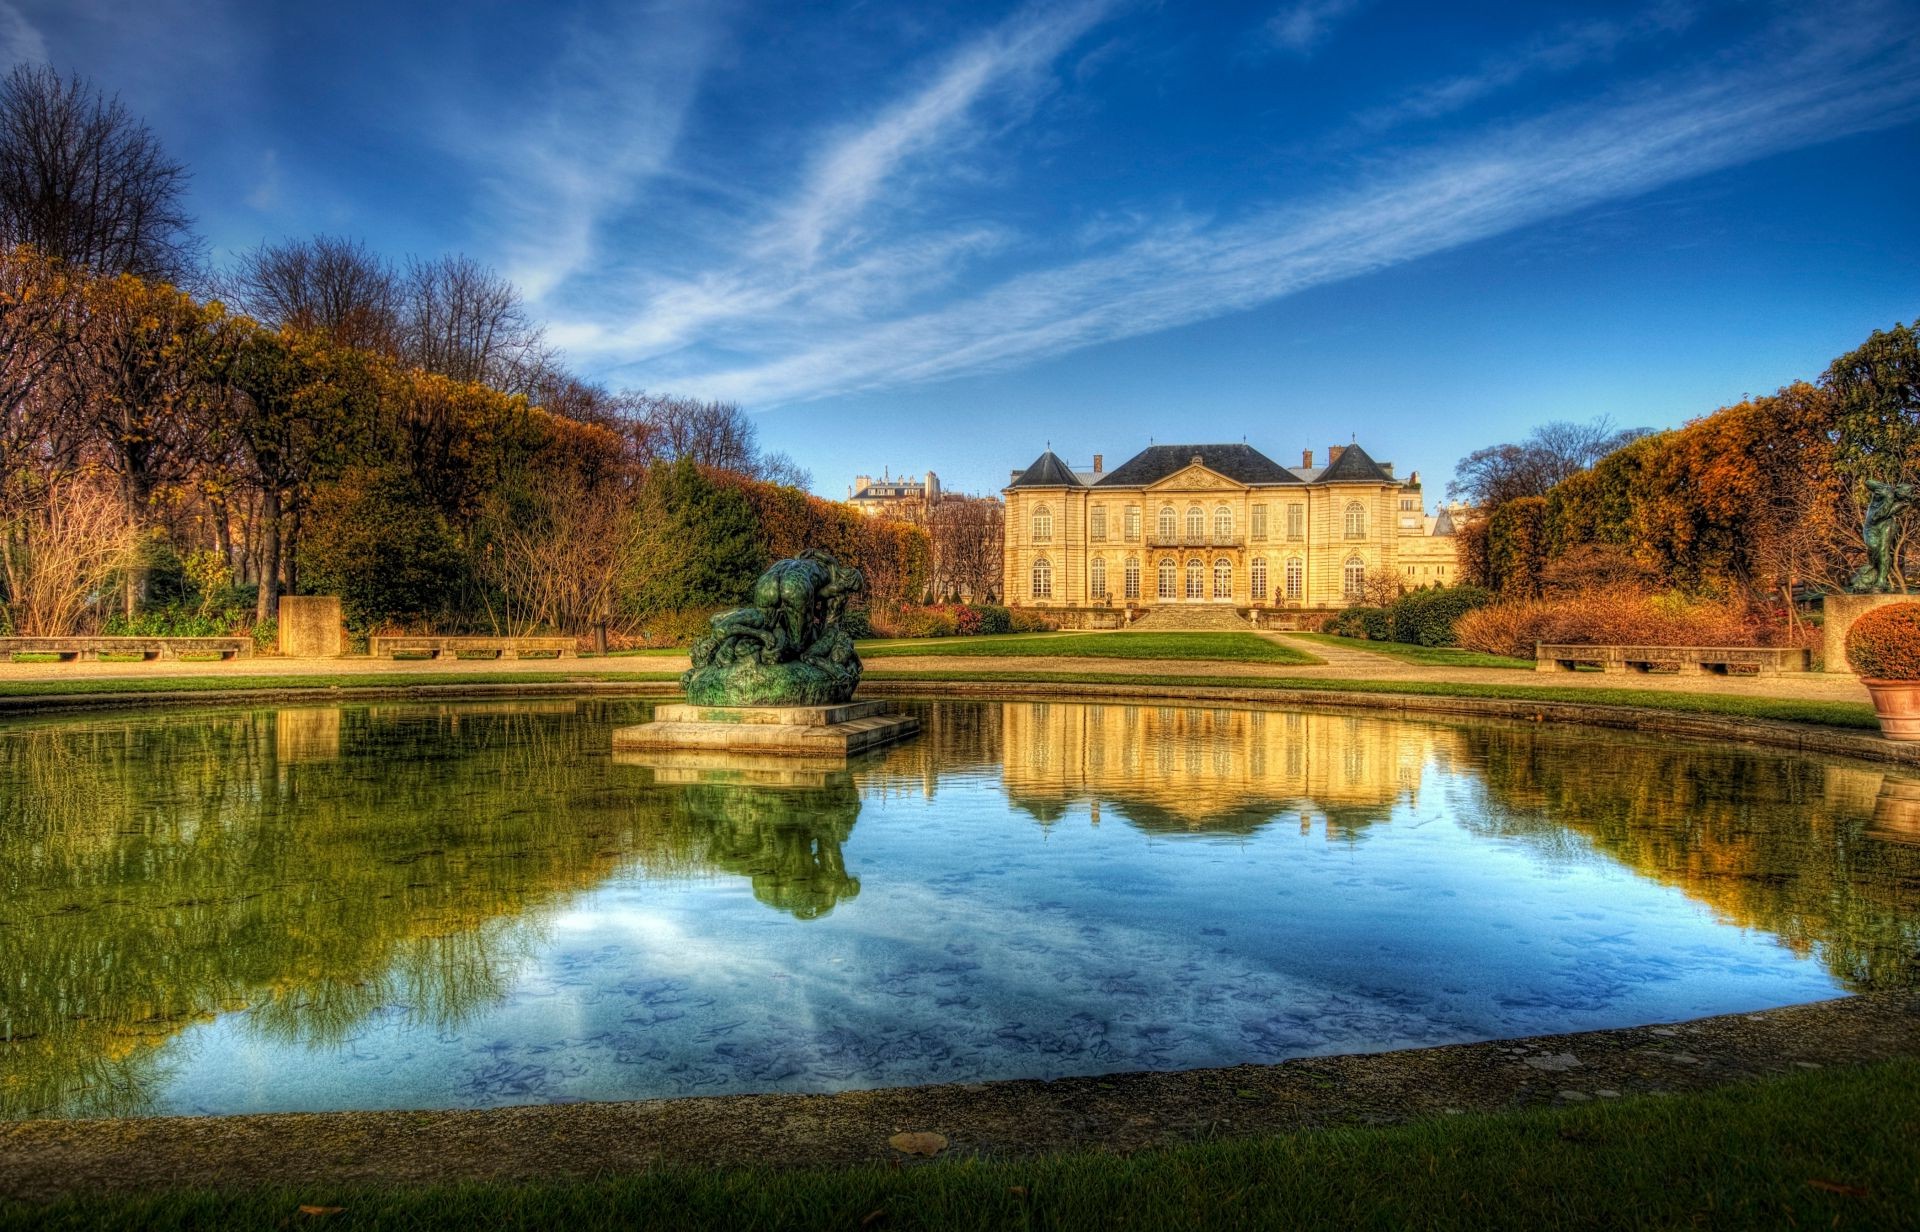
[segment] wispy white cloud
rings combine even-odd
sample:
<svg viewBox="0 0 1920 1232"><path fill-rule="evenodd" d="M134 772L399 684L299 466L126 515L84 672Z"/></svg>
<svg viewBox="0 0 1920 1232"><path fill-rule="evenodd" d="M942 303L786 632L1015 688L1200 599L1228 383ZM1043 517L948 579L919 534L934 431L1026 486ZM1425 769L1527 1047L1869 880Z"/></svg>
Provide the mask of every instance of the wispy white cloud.
<svg viewBox="0 0 1920 1232"><path fill-rule="evenodd" d="M1004 247L1010 235L1003 226L980 221L904 234L888 221L870 219L958 177L977 173L970 156L982 141L1025 118L1049 89L1051 66L1085 34L1119 7L1118 0L1081 0L1075 4L1030 6L935 64L927 82L880 107L866 122L834 133L813 156L791 197L774 205L762 222L746 227L734 258L690 278L641 280L645 297L623 323L561 318L552 329L555 342L578 355L616 353L628 358L660 354L736 322L751 320L770 335L791 336L787 320L851 322L902 309L912 299L947 286L969 262Z"/></svg>
<svg viewBox="0 0 1920 1232"><path fill-rule="evenodd" d="M537 304L598 262L600 230L610 217L633 206L649 180L667 170L691 104L722 31L725 5L644 4L623 8L615 21L574 28L563 52L545 68L537 106L521 121L504 129L477 122L460 141L460 152L478 164L487 191L485 208L508 276Z"/></svg>
<svg viewBox="0 0 1920 1232"><path fill-rule="evenodd" d="M1669 0L1622 19L1586 21L1565 25L1487 60L1473 71L1423 86L1392 104L1363 113L1358 122L1367 129L1385 129L1403 122L1431 119L1456 112L1530 78L1570 72L1584 66L1611 59L1632 44L1680 33L1692 25L1699 13L1696 5Z"/></svg>
<svg viewBox="0 0 1920 1232"><path fill-rule="evenodd" d="M1272 46L1289 53L1303 57L1311 55L1327 42L1338 25L1364 8L1368 0L1294 0L1269 17L1264 26L1264 33Z"/></svg>
<svg viewBox="0 0 1920 1232"><path fill-rule="evenodd" d="M692 391L768 405L1012 366L1080 347L1136 336L1252 307L1318 285L1380 269L1583 208L1807 144L1920 118L1920 35L1894 36L1875 23L1807 19L1703 67L1657 77L1589 104L1494 129L1420 153L1353 190L1301 205L1274 205L1225 222L1172 219L1112 251L1014 275L931 310L866 322L806 322L781 314L710 320L708 332L756 358L719 369L648 365L653 376Z"/></svg>
<svg viewBox="0 0 1920 1232"><path fill-rule="evenodd" d="M9 66L25 62L42 63L49 59L47 46L41 31L9 0L0 0L0 61Z"/></svg>

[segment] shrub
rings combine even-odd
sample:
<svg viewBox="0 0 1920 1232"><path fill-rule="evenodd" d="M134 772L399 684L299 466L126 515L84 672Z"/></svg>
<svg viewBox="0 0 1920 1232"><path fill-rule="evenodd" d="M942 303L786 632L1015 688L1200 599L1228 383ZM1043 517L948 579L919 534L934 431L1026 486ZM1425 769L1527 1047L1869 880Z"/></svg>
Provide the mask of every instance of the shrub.
<svg viewBox="0 0 1920 1232"><path fill-rule="evenodd" d="M989 635L1004 634L1012 631L1012 615L1007 607L981 604L971 607L977 615L980 633Z"/></svg>
<svg viewBox="0 0 1920 1232"><path fill-rule="evenodd" d="M1343 610L1330 619L1324 627L1324 631L1335 635L1367 640L1392 641L1392 620L1387 608L1368 606L1352 606Z"/></svg>
<svg viewBox="0 0 1920 1232"><path fill-rule="evenodd" d="M1463 585L1453 587L1416 590L1406 593L1388 609L1391 622L1391 641L1434 647L1457 645L1455 626L1462 615L1493 602L1492 593L1476 586Z"/></svg>
<svg viewBox="0 0 1920 1232"><path fill-rule="evenodd" d="M1920 681L1920 602L1903 602L1871 609L1856 620L1846 634L1846 655L1850 665L1860 677L1875 680Z"/></svg>
<svg viewBox="0 0 1920 1232"><path fill-rule="evenodd" d="M1023 610L1009 609L1008 632L1018 633L1049 632L1056 630L1057 625L1040 614Z"/></svg>
<svg viewBox="0 0 1920 1232"><path fill-rule="evenodd" d="M1538 643L1614 645L1627 644L1686 646L1758 646L1784 642L1786 632L1757 619L1745 605L1733 600L1696 598L1677 593L1649 594L1631 587L1592 590L1553 598L1501 601L1466 612L1455 626L1459 644L1470 649L1516 657L1532 658Z"/></svg>
<svg viewBox="0 0 1920 1232"><path fill-rule="evenodd" d="M709 631L712 617L722 609L715 607L689 607L653 613L636 623L634 630L645 646L690 646L695 640Z"/></svg>
<svg viewBox="0 0 1920 1232"><path fill-rule="evenodd" d="M842 624L847 633L856 640L872 639L875 635L874 626L867 611L862 609L846 611L842 617Z"/></svg>

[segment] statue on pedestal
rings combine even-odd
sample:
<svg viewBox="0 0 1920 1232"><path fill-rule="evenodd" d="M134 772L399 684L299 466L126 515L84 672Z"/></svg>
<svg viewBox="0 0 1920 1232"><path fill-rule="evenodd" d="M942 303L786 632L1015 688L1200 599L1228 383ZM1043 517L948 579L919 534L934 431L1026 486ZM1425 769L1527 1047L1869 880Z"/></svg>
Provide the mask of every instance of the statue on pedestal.
<svg viewBox="0 0 1920 1232"><path fill-rule="evenodd" d="M828 553L811 550L770 566L754 584L751 606L720 613L711 620L711 630L692 646L692 666L681 678L691 704L706 706L817 706L850 702L862 671L853 640L841 621L848 601L866 585L859 569L843 565Z"/></svg>
<svg viewBox="0 0 1920 1232"><path fill-rule="evenodd" d="M1853 574L1847 587L1847 593L1858 594L1892 593L1898 519L1914 502L1915 485L1868 480L1866 484L1869 496L1862 532L1868 555L1868 562Z"/></svg>

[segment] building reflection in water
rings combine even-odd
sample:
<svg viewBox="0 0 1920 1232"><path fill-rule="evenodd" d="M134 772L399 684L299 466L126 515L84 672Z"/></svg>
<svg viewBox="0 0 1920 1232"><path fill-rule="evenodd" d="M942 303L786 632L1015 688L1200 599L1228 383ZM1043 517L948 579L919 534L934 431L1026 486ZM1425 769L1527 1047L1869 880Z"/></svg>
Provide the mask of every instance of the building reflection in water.
<svg viewBox="0 0 1920 1232"><path fill-rule="evenodd" d="M1053 822L1075 803L1116 813L1143 830L1160 834L1249 834L1284 815L1296 818L1303 829L1322 824L1329 838L1353 838L1417 798L1425 766L1449 766L1458 738L1447 728L1336 713L1110 704L1019 703L1002 706L1004 783L1009 800L1042 821Z"/></svg>

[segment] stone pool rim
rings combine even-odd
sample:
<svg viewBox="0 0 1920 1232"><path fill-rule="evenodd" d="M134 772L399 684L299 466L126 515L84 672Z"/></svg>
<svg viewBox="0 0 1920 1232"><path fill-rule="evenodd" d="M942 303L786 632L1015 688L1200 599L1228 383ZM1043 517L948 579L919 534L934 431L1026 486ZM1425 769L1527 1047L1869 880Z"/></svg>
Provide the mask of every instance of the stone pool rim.
<svg viewBox="0 0 1920 1232"><path fill-rule="evenodd" d="M1475 698L1407 693L1213 685L1158 685L1142 682L961 681L870 678L861 685L861 696L924 700L1035 701L1211 705L1253 704L1276 709L1316 709L1334 712L1387 713L1430 719L1469 718L1579 725L1608 730L1677 736L1920 769L1920 742L1891 741L1872 730L1611 703L1523 698ZM336 704L359 700L457 701L526 698L672 698L685 696L673 681L593 681L552 681L198 689L170 691L0 695L0 718L88 710L211 708L254 703Z"/></svg>
<svg viewBox="0 0 1920 1232"><path fill-rule="evenodd" d="M1031 1157L1087 1149L1126 1153L1216 1138L1409 1123L1448 1115L1582 1104L1625 1097L1696 1092L1810 1070L1920 1057L1920 990L1896 990L1677 1022L1369 1053L1298 1057L1272 1064L885 1088L826 1094L752 1094L533 1105L467 1110L369 1111L0 1122L0 1202L40 1203L71 1194L302 1185L404 1185L598 1178L670 1167L785 1169ZM938 1161L907 1160L887 1143L891 1134L919 1129L944 1134L950 1144Z"/></svg>

